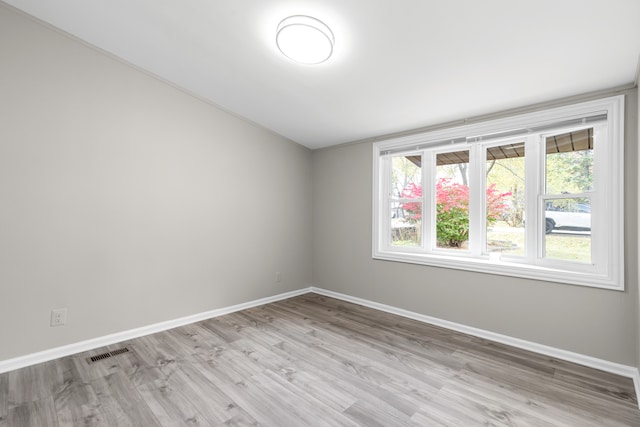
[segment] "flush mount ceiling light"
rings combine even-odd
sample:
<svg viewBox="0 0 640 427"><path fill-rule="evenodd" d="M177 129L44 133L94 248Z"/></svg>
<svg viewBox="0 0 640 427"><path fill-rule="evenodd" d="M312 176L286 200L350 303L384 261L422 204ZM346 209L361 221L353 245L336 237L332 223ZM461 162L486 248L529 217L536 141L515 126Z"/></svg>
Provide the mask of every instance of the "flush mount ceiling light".
<svg viewBox="0 0 640 427"><path fill-rule="evenodd" d="M318 64L327 60L332 54L334 43L334 38L333 34L328 26L319 20L309 16L297 15L288 17L281 21L277 28L276 43L280 51L286 56L296 62L304 64Z"/></svg>

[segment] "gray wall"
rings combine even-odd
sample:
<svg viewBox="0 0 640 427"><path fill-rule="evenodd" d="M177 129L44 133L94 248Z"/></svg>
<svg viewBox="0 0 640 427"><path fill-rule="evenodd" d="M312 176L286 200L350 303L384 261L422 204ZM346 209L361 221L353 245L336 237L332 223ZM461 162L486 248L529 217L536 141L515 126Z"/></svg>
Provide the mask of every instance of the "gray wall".
<svg viewBox="0 0 640 427"><path fill-rule="evenodd" d="M311 151L235 117L0 5L0 360L268 296L308 286L311 278ZM68 307L68 326L49 328L50 309ZM281 271L283 283L275 283L275 271Z"/></svg>
<svg viewBox="0 0 640 427"><path fill-rule="evenodd" d="M478 328L611 361L635 366L638 334L637 315L638 289L637 254L637 140L638 117L637 90L626 90L626 143L625 147L626 169L626 235L626 292L621 292L455 270L375 260L371 256L372 220L372 143L361 143L315 151L313 155L313 282L316 286Z"/></svg>

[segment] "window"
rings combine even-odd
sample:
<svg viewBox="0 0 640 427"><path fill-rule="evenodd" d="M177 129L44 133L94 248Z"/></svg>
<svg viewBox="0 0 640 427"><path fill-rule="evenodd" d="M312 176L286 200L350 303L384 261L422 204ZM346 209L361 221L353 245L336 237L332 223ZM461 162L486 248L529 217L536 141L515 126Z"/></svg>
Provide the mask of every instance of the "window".
<svg viewBox="0 0 640 427"><path fill-rule="evenodd" d="M524 115L388 140L374 144L374 169L373 258L415 263L574 284L623 290L623 116L624 96L618 96Z"/></svg>

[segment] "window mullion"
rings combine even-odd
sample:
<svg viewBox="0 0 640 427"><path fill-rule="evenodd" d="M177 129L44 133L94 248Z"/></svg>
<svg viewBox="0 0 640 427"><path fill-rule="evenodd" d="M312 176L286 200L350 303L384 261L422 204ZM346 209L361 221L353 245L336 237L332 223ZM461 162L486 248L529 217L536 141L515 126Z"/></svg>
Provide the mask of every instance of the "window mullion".
<svg viewBox="0 0 640 427"><path fill-rule="evenodd" d="M469 148L470 157L469 168L469 229L469 251L474 256L481 256L486 245L482 243L486 241L486 217L485 198L486 179L483 164L483 156L484 150L482 146L478 144Z"/></svg>
<svg viewBox="0 0 640 427"><path fill-rule="evenodd" d="M525 194L525 258L531 263L535 264L541 255L540 251L542 235L539 232L539 217L538 212L539 196L543 191L543 177L544 159L540 149L540 139L539 135L527 136L525 143L525 152L527 153L525 157L525 188L534 190L527 190Z"/></svg>
<svg viewBox="0 0 640 427"><path fill-rule="evenodd" d="M422 193L423 209L423 219L422 228L423 248L425 252L431 252L434 246L433 240L434 232L433 233L435 215L434 210L435 203L432 201L434 200L433 179L435 172L435 166L433 153L427 150L422 153L423 163L422 188L425 189Z"/></svg>

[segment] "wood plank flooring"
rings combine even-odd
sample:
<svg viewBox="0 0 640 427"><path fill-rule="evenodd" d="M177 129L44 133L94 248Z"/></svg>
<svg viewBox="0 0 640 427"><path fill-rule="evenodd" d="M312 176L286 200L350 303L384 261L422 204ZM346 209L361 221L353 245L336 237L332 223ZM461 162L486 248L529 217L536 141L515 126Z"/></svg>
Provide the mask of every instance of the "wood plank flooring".
<svg viewBox="0 0 640 427"><path fill-rule="evenodd" d="M247 310L0 375L0 427L29 426L223 426L477 426L640 426L640 413L631 380L603 372L318 295L309 294ZM86 357L127 346L130 352L89 364Z"/></svg>

